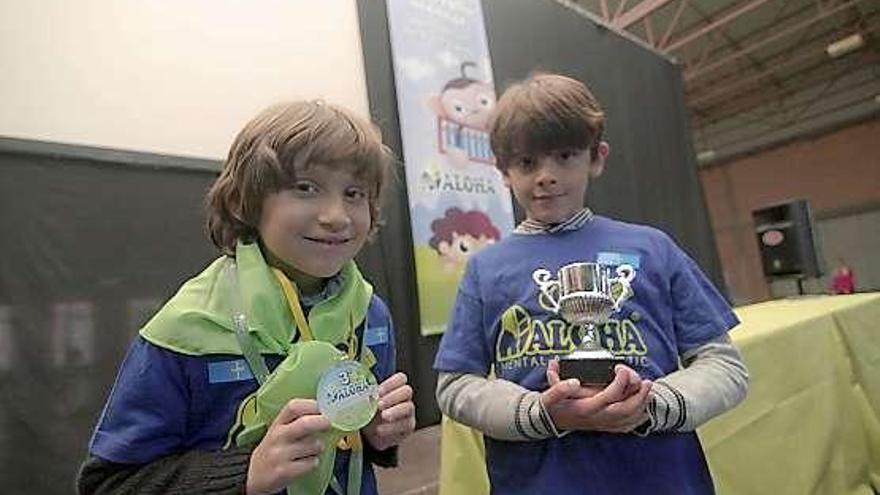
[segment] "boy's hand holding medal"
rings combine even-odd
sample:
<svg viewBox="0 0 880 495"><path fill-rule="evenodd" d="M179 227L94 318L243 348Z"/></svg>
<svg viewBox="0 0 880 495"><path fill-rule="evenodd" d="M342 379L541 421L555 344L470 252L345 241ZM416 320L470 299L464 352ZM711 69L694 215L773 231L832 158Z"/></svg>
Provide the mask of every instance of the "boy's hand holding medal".
<svg viewBox="0 0 880 495"><path fill-rule="evenodd" d="M253 451L248 471L246 491L247 495L255 495L276 493L284 488L293 480L313 470L318 466L319 456L322 450L322 445L318 435L330 428L330 421L318 412L317 401L308 399L293 399L286 404L270 426L264 438Z"/></svg>

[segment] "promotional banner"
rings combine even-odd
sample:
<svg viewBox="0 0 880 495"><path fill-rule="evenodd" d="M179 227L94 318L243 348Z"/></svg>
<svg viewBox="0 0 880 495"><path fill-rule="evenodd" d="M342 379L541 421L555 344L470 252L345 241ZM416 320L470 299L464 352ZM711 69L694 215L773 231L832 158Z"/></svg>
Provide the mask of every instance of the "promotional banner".
<svg viewBox="0 0 880 495"><path fill-rule="evenodd" d="M467 258L511 231L513 224L513 213L510 194L494 164L487 129L488 119L496 100L480 0L387 0L387 9L411 218L422 335L443 333Z"/></svg>

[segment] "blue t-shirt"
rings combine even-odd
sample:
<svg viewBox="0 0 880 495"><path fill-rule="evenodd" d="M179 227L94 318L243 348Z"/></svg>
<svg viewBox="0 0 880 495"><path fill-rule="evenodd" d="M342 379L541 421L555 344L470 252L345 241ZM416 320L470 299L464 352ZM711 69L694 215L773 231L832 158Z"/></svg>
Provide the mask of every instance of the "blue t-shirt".
<svg viewBox="0 0 880 495"><path fill-rule="evenodd" d="M110 395L90 443L90 454L116 463L143 464L167 455L192 450L219 451L225 443L230 429L234 425L236 411L241 401L259 388L243 356L218 354L199 356L184 355L155 345L139 337L134 342L123 362ZM380 383L394 373L396 365L393 327L387 307L379 297L374 295L367 312L368 328L357 328L358 335L374 354L377 361L372 370ZM348 451L339 450L334 468L337 480L345 488L348 470ZM361 494L377 494L374 474L370 465L364 465ZM284 356L268 356L264 357L270 370L279 364Z"/></svg>
<svg viewBox="0 0 880 495"><path fill-rule="evenodd" d="M596 217L579 229L549 234L514 234L472 257L460 286L448 328L442 339L434 366L437 371L486 375L493 368L496 376L537 391L546 389L546 365L550 359L574 350L578 342L576 327L564 321L540 294L532 273L543 268L554 274L564 265L577 262L597 262L615 267L625 263L634 267L633 294L598 332L599 342L645 378L656 379L677 370L680 355L726 333L739 322L726 302L691 259L662 230ZM574 432L562 438L531 442L507 442L486 437L487 463L493 494L565 493L570 494L712 494L713 486L698 438L694 433L656 433L643 438L635 435L594 432Z"/></svg>

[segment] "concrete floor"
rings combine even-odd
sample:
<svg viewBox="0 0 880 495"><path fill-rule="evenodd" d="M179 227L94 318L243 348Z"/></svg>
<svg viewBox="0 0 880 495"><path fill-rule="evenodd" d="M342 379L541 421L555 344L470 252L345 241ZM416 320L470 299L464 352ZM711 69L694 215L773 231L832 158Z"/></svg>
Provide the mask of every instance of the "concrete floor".
<svg viewBox="0 0 880 495"><path fill-rule="evenodd" d="M438 484L440 461L440 426L436 425L418 430L402 443L399 452L399 467L392 469L376 468L376 472L379 490L382 495L436 495L438 491Z"/></svg>

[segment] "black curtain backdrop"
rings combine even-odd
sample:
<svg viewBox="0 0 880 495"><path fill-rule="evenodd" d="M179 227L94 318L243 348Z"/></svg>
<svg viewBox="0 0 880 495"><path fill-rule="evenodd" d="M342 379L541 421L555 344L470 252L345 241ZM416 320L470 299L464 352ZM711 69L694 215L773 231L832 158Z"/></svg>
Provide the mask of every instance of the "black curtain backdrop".
<svg viewBox="0 0 880 495"><path fill-rule="evenodd" d="M657 54L598 25L553 0L483 0L483 7L496 85L499 95L508 84L538 70L563 73L586 82L603 105L607 115L607 137L613 150L605 174L590 185L587 202L597 213L623 220L654 225L671 234L723 290L720 267L697 172L685 111L679 67ZM370 273L386 292L397 327L399 361L415 388L419 426L436 423L440 418L434 397L436 376L431 367L440 337L420 335L408 208L403 170L399 171L401 186L393 191L386 210L389 226L384 229L377 245L368 254L380 272ZM385 142L402 158L402 150L385 1L358 0L358 8L371 115L382 129Z"/></svg>
<svg viewBox="0 0 880 495"><path fill-rule="evenodd" d="M216 255L204 231L202 199L218 168L218 163L13 140L0 138L0 315L0 397L0 492L11 494L72 494L75 474L122 357L137 330L186 278L199 272Z"/></svg>

